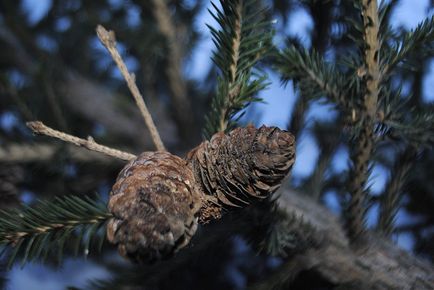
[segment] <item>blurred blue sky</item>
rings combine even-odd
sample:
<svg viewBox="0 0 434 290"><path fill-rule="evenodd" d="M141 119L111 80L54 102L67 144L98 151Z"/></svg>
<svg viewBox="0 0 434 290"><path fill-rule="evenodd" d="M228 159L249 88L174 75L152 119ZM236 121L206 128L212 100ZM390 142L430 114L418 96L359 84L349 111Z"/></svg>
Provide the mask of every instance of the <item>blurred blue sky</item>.
<svg viewBox="0 0 434 290"><path fill-rule="evenodd" d="M89 278L104 278L108 275L107 271L89 261L81 259L67 259L61 269L55 269L35 264L28 264L24 269L16 265L9 274L10 283L8 289L13 290L53 290L62 289L66 286L72 286L83 287ZM270 73L271 86L261 94L266 103L256 105L249 110L260 117L256 125L264 124L286 128L296 98L296 94L290 82L285 88L274 73ZM211 66L210 55L214 47L205 24L215 24L214 20L209 16L206 6L194 24L202 34L203 38L193 53L192 58L185 64L185 71L187 76L201 82ZM402 26L408 29L413 28L428 15L429 0L403 0L394 12L392 25L396 27ZM297 160L292 174L296 178L307 176L312 172L318 157L318 148L313 137L308 132L302 136L297 145ZM292 12L288 27L281 27L282 23L278 18L276 24L278 30L282 30L291 35L297 36L308 44L308 32L313 28L313 23L308 13L302 7ZM27 13L30 23L37 23L47 12L53 0L24 0L23 8ZM384 187L388 172L380 166L375 166L370 182L373 192L379 192ZM434 60L430 64L430 73L424 81L424 88L425 101L434 102ZM315 104L308 114L308 122L319 119L330 118L331 106ZM348 164L348 152L340 148L333 159L333 169L339 172L345 170ZM411 235L400 235L397 239L399 245L410 250L414 244ZM339 205L336 198L333 194L326 194L325 201L332 210L339 211ZM415 218L401 210L398 215L398 222L408 222ZM133 8L130 14L132 27L139 21L139 12ZM6 127L15 122L12 115L1 118L1 125ZM370 224L375 223L377 208L370 210L369 219ZM59 23L59 29L65 29L73 24L66 20ZM125 5L129 1L111 0L112 5ZM276 36L276 43L282 42L282 38ZM95 33L92 31L82 33Z"/></svg>

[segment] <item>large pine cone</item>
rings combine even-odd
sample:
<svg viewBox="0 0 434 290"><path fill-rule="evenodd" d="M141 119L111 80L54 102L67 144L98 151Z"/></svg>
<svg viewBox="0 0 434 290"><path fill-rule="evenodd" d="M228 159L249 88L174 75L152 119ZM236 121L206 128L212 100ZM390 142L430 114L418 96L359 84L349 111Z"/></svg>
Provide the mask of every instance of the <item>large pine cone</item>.
<svg viewBox="0 0 434 290"><path fill-rule="evenodd" d="M214 134L211 140L202 143L188 154L187 159L191 164L197 181L205 195L199 221L204 222L221 216L221 209L239 207L243 207L257 201L268 197L279 188L283 179L289 172L295 160L295 140L292 134L275 127L262 127L257 129L252 126L232 130L227 136L222 132Z"/></svg>
<svg viewBox="0 0 434 290"><path fill-rule="evenodd" d="M118 245L119 252L124 256L138 262L151 262L158 259L168 257L187 244L197 229L198 215L200 207L200 193L195 184L193 173L185 160L166 152L145 152L130 162L120 173L112 190L108 207L114 216L109 222L107 229L107 237L110 242Z"/></svg>

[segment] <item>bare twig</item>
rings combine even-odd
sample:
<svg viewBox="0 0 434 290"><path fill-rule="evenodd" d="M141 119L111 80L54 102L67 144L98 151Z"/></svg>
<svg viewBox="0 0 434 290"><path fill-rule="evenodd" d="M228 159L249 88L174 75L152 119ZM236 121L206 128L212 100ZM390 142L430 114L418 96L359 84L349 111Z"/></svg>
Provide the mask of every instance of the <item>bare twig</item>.
<svg viewBox="0 0 434 290"><path fill-rule="evenodd" d="M68 144L68 146L62 147L52 143L38 143L27 144L19 143L8 143L7 145L0 147L0 164L12 162L21 164L43 162L50 162L60 150L66 150L66 155L73 160L80 163L98 163L107 165L112 164L117 165L116 159L113 159L106 155L103 155L93 151L84 150L72 144Z"/></svg>
<svg viewBox="0 0 434 290"><path fill-rule="evenodd" d="M89 136L87 140L76 137L53 129L45 125L39 121L35 121L31 122L27 122L26 124L34 133L48 136L59 139L63 141L75 144L75 145L84 147L89 150L98 152L127 161L128 161L133 159L137 157L133 154L128 153L115 149L105 146L99 144L95 142L93 138Z"/></svg>
<svg viewBox="0 0 434 290"><path fill-rule="evenodd" d="M115 35L113 31L107 31L102 25L98 25L96 29L97 35L101 42L107 49L118 67L121 73L126 81L129 88L141 113L150 132L153 141L158 151L166 151L163 143L149 111L137 86L135 82L135 78L134 74L130 74L116 47L116 42Z"/></svg>

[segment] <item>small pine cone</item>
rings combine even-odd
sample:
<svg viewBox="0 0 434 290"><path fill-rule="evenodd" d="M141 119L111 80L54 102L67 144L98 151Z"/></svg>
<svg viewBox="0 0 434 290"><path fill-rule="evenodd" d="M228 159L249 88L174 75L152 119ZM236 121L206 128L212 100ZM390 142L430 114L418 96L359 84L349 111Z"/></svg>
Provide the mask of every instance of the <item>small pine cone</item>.
<svg viewBox="0 0 434 290"><path fill-rule="evenodd" d="M210 141L205 141L188 153L187 160L191 163L196 179L205 195L199 221L204 222L220 217L222 208L227 209L246 206L254 202L268 197L279 188L283 179L289 172L295 160L295 141L293 135L276 127L262 127L258 129L251 126L244 128L236 128L227 135L221 132L214 134Z"/></svg>
<svg viewBox="0 0 434 290"><path fill-rule="evenodd" d="M166 152L145 152L127 164L120 173L112 189L108 207L114 216L109 222L107 228L107 239L118 246L120 254L137 262L151 262L161 258L167 258L181 248L187 245L197 228L198 217L200 206L200 194L195 184L193 172L185 160Z"/></svg>

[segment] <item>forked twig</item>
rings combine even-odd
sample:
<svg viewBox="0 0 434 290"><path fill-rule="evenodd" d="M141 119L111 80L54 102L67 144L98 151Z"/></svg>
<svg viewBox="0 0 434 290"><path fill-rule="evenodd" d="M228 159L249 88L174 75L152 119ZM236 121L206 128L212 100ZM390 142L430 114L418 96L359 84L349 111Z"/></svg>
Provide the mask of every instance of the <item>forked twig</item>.
<svg viewBox="0 0 434 290"><path fill-rule="evenodd" d="M158 151L166 151L166 150L151 116L151 115L135 82L135 78L134 74L130 74L116 47L116 42L115 35L113 31L107 31L102 25L98 25L96 29L97 35L101 42L107 49L118 67L120 71L127 83L128 87L132 94L138 107L139 108L151 135L151 137Z"/></svg>
<svg viewBox="0 0 434 290"><path fill-rule="evenodd" d="M98 152L127 161L128 161L133 159L137 157L133 154L125 152L102 145L95 142L93 138L89 136L87 140L76 137L53 129L47 126L39 121L34 121L32 122L27 122L26 124L35 134L39 134L48 136L59 139L63 141L87 148L89 150Z"/></svg>

